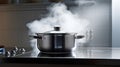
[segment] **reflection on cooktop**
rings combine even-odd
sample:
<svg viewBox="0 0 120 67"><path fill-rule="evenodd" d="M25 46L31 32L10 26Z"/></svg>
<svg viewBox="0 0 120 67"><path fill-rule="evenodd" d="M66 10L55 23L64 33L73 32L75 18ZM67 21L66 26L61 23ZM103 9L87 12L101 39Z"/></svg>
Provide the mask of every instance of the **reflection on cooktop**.
<svg viewBox="0 0 120 67"><path fill-rule="evenodd" d="M85 48L81 47L78 47L71 52L72 53L60 54L47 54L43 53L38 50L37 52L37 50L33 50L25 53L21 55L16 56L16 57L20 57L35 58L52 58L50 57L54 58L58 57L56 58L62 58L60 57L65 58L114 58L112 57L116 58L116 55L115 57L116 53L116 51L120 51L120 48L119 50L115 48L114 50L114 48L106 47L83 47ZM117 55L118 56L120 56L120 55ZM113 54L114 54L115 54L114 56Z"/></svg>
<svg viewBox="0 0 120 67"><path fill-rule="evenodd" d="M71 53L61 54L47 54L40 52L38 55L38 57L72 57L72 54Z"/></svg>

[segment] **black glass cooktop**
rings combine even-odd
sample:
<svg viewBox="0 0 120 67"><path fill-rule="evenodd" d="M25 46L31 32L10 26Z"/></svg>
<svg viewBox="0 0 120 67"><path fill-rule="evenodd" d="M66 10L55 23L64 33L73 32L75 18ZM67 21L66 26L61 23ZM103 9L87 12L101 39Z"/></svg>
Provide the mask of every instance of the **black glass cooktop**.
<svg viewBox="0 0 120 67"><path fill-rule="evenodd" d="M45 63L50 64L80 64L95 65L120 65L119 62L120 64L120 48L103 47L102 47L79 47L75 49L72 52L64 54L47 54L43 53L36 49L29 51L27 51L21 54L15 55L17 56L7 57L0 57L0 63L38 63L47 64Z"/></svg>
<svg viewBox="0 0 120 67"><path fill-rule="evenodd" d="M120 59L120 53L119 55L120 49L120 48L116 48L106 47L79 47L75 49L73 49L70 53L60 54L48 54L40 52L38 49L33 50L23 53L25 54L21 54L17 56L14 57L21 57L19 58L24 57L25 57L32 58L30 57L35 58L71 58L75 59L78 58L76 59L83 58L88 58L97 59L95 58L100 59Z"/></svg>

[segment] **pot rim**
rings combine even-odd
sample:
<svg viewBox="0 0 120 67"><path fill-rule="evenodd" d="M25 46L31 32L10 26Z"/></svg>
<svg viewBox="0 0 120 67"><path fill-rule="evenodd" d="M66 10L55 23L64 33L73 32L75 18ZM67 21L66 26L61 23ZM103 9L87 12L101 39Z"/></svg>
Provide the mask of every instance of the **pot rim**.
<svg viewBox="0 0 120 67"><path fill-rule="evenodd" d="M38 35L42 35L40 34L47 35L74 35L78 33L35 33Z"/></svg>

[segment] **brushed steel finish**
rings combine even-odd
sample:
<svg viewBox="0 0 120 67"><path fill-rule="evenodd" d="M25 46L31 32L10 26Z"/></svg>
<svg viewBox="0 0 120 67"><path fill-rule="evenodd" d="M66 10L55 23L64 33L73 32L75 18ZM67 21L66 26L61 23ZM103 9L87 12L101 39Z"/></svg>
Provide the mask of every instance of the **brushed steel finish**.
<svg viewBox="0 0 120 67"><path fill-rule="evenodd" d="M75 41L75 35L73 34L60 34L62 33L58 34L43 34L45 33L41 34L42 35L38 34L38 36L42 36L42 40L41 38L37 38L37 45L39 50L45 52L67 52L72 51L70 50L74 47Z"/></svg>

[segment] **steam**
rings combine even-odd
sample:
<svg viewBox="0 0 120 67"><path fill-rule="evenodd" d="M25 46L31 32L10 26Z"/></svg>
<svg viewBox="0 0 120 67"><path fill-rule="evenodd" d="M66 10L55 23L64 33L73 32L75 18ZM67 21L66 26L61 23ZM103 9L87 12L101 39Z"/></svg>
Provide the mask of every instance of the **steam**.
<svg viewBox="0 0 120 67"><path fill-rule="evenodd" d="M73 14L70 10L67 10L67 8L65 4L61 3L56 3L58 4L55 4L49 8L49 12L48 16L39 20L36 20L32 22L27 24L27 26L30 30L32 33L41 33L52 30L55 25L56 27L56 25L61 27L61 30L67 32L79 32L80 34L80 32L85 30L89 24L89 21L85 19L81 19L77 14Z"/></svg>
<svg viewBox="0 0 120 67"><path fill-rule="evenodd" d="M53 30L53 27L56 26L60 26L62 31L70 33L72 32L81 34L85 35L85 34L84 32L88 29L89 25L90 22L86 19L80 18L80 17L77 13L73 13L69 10L68 10L66 5L62 3L58 3L54 4L48 8L49 12L47 15L49 16L42 18L43 19L33 21L27 24L27 28L28 26L30 33L28 34L43 33L47 31ZM33 47L35 46L32 46L33 42L35 43L33 44L37 44L34 42L36 42L35 40L31 40L31 46ZM85 4L85 2L80 2L82 1L78 2L78 5L83 4ZM77 12L76 9L75 12ZM87 2L88 4L88 1Z"/></svg>

